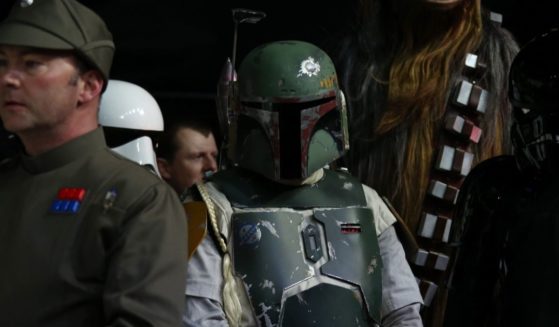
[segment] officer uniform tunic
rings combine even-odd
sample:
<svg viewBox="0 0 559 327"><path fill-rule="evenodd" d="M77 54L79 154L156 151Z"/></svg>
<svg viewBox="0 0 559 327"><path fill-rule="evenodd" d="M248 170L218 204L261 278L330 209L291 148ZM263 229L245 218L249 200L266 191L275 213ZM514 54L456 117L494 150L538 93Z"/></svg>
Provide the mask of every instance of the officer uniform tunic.
<svg viewBox="0 0 559 327"><path fill-rule="evenodd" d="M186 220L184 211L176 195L167 185L145 169L106 148L103 131L99 128L37 157L22 156L17 164L0 169L0 326L175 326L179 324L184 302L183 294L186 251Z"/></svg>

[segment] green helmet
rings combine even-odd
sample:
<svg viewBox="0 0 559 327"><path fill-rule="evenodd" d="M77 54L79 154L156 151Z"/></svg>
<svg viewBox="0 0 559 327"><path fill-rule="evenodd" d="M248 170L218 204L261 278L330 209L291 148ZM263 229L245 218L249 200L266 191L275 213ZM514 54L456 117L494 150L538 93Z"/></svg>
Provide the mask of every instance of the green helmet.
<svg viewBox="0 0 559 327"><path fill-rule="evenodd" d="M279 41L262 45L252 50L241 63L238 74L237 100L232 120L231 134L229 140L229 153L232 160L242 167L254 171L274 180L284 180L303 179L343 155L348 148L347 117L344 96L338 86L338 80L333 62L324 51L312 44L300 41Z"/></svg>

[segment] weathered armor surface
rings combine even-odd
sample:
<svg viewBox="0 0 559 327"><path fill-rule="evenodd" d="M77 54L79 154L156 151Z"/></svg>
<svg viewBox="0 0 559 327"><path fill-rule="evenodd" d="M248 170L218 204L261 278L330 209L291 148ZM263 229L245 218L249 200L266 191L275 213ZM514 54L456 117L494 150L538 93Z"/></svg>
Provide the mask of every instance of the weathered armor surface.
<svg viewBox="0 0 559 327"><path fill-rule="evenodd" d="M263 178L259 179L245 175L239 169L221 171L212 180L231 202L234 212L231 218L231 245L234 270L243 281L256 318L262 326L330 325L334 322L341 326L364 326L380 321L381 279L382 264L372 211L367 207L361 184L348 174L325 170L325 177L316 184L300 187L279 185ZM237 187L242 187L244 192L238 192Z"/></svg>

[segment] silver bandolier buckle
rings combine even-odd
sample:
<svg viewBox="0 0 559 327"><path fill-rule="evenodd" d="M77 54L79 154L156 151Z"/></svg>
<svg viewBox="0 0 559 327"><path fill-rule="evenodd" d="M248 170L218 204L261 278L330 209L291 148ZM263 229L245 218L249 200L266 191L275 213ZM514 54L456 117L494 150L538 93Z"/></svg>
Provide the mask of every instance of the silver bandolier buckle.
<svg viewBox="0 0 559 327"><path fill-rule="evenodd" d="M419 287L420 293L423 299L425 307L429 307L430 306L436 293L438 289L438 286L434 283L430 281L423 279L416 278L416 282L417 282Z"/></svg>
<svg viewBox="0 0 559 327"><path fill-rule="evenodd" d="M432 196L439 199L446 201L448 203L455 204L457 200L459 193L459 189L451 185L445 183L439 180L432 179L428 188L427 193Z"/></svg>
<svg viewBox="0 0 559 327"><path fill-rule="evenodd" d="M476 144L479 143L480 138L482 133L481 128L475 125L472 121L465 117L457 113L455 114L446 115L444 128L446 130L454 134L462 137Z"/></svg>
<svg viewBox="0 0 559 327"><path fill-rule="evenodd" d="M419 249L415 261L416 265L441 271L446 271L449 261L449 256L444 254L433 251L428 251L424 249Z"/></svg>
<svg viewBox="0 0 559 327"><path fill-rule="evenodd" d="M462 149L445 145L439 150L439 154L435 164L436 169L448 172L453 172L465 177L471 170L474 157L473 153L467 151Z"/></svg>
<svg viewBox="0 0 559 327"><path fill-rule="evenodd" d="M463 80L457 85L453 99L453 103L458 107L466 108L475 112L482 113L486 113L487 104L488 92L484 89L477 85L467 81Z"/></svg>
<svg viewBox="0 0 559 327"><path fill-rule="evenodd" d="M419 229L418 234L423 237L428 238L445 243L448 243L452 221L450 218L429 213L423 213L423 215L419 225Z"/></svg>

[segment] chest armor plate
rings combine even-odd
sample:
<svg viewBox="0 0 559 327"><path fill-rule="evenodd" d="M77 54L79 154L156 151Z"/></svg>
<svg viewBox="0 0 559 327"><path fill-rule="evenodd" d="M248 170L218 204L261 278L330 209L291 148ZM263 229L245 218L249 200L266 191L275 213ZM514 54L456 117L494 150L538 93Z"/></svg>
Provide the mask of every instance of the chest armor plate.
<svg viewBox="0 0 559 327"><path fill-rule="evenodd" d="M233 238L233 261L236 274L243 279L256 317L261 326L294 326L309 325L324 326L333 324L343 326L367 326L371 320L379 322L381 294L381 274L382 264L371 210L364 207L324 208L298 212L290 209L280 209L272 211L245 211L235 213L232 218Z"/></svg>

